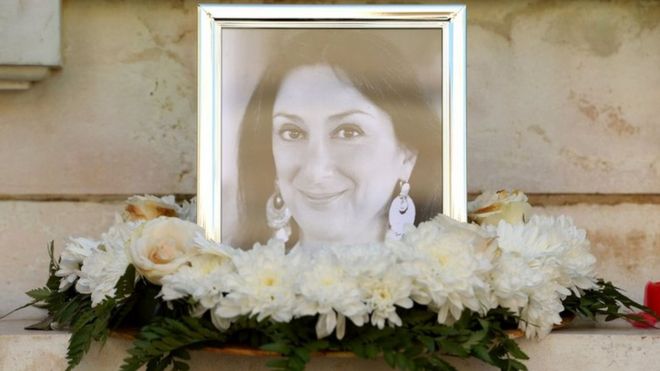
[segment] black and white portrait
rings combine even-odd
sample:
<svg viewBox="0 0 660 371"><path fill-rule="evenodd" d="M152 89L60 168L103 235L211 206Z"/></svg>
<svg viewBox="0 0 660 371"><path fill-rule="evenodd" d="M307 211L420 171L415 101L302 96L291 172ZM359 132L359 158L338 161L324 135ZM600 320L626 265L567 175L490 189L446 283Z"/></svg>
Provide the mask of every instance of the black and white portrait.
<svg viewBox="0 0 660 371"><path fill-rule="evenodd" d="M274 237L286 241L288 247L312 248L321 244L347 245L380 242L387 238L399 238L409 224L416 225L442 212L442 90L442 29L224 29L222 36L222 128L221 162L222 166L222 241L246 248Z"/></svg>

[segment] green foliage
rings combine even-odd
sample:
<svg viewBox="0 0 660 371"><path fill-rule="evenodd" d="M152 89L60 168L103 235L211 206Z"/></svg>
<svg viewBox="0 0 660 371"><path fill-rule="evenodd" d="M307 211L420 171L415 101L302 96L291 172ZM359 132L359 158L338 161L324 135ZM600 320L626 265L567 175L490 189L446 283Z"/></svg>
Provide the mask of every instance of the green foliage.
<svg viewBox="0 0 660 371"><path fill-rule="evenodd" d="M216 330L208 320L186 316L175 319L163 317L158 317L146 326L142 327L132 347L128 352L130 356L125 359L121 369L123 371L137 370L146 363L148 371L163 370L172 365L174 370L187 370L189 366L183 361L189 359L189 354L184 350L192 348L199 347L212 342L222 342L226 339L224 334Z"/></svg>
<svg viewBox="0 0 660 371"><path fill-rule="evenodd" d="M117 282L115 298L108 299L92 308L90 296L77 293L73 287L60 291L61 278L54 275L59 269L59 262L55 259L53 242L51 241L47 248L50 259L49 268L49 277L45 287L30 290L26 294L34 300L25 306L34 306L48 310L48 317L42 321L27 327L27 329L48 330L55 328L60 329L69 329L72 333L67 352L68 370L73 369L81 360L84 355L89 349L93 341L104 343L108 336L111 322L118 325L126 315L128 304L132 301L135 284L135 267L129 266L125 273Z"/></svg>
<svg viewBox="0 0 660 371"><path fill-rule="evenodd" d="M107 299L93 308L88 295L76 295L58 312L54 313L54 320L69 327L72 332L67 353L68 366L67 371L72 369L79 364L83 357L88 351L93 340L104 344L109 335L111 320L118 324L117 317L123 319L126 315L126 308L131 308L129 299L135 289L135 270L134 266L129 266L124 274L118 281L115 287L116 293L114 298Z"/></svg>
<svg viewBox="0 0 660 371"><path fill-rule="evenodd" d="M49 278L45 287L34 289L27 292L26 294L33 299L33 300L26 304L15 309L4 315L0 316L0 320L22 309L32 306L43 308L47 308L47 303L54 299L53 290L58 291L59 285L61 279L54 274L60 268L54 257L54 242L50 241L47 246L47 251L50 257L49 266ZM27 327L31 329L38 329L35 325L40 325L39 328L44 326L41 321L40 323ZM48 324L48 329L50 329L50 321Z"/></svg>
<svg viewBox="0 0 660 371"><path fill-rule="evenodd" d="M512 314L500 309L492 311L485 316L466 310L460 320L451 326L437 324L436 315L420 305L409 310L402 311L403 327L387 327L382 330L368 324L359 327L348 323L346 337L340 341L333 337L317 340L314 328L316 317L307 317L295 319L288 323L277 323L266 320L258 323L254 318L240 317L228 331L221 332L215 329L207 317L197 318L186 316L174 318L170 317L158 317L142 328L122 366L122 371L133 371L146 364L148 370L162 370L170 366L174 369L185 369L188 354L181 351L207 346L221 346L231 344L248 344L267 351L279 353L281 358L269 361L266 365L275 370L303 370L313 354L322 351L346 351L355 353L360 358L371 359L382 356L391 367L403 370L455 370L443 357L448 356L462 358L475 357L502 370L526 370L521 361L528 358L500 326L500 322L510 320Z"/></svg>
<svg viewBox="0 0 660 371"><path fill-rule="evenodd" d="M650 314L660 320L660 317L650 309L634 301L622 293L620 289L609 282L599 279L597 282L597 288L586 290L579 296L574 294L564 300L563 302L565 310L574 314L583 316L592 320L596 320L598 316L605 316L605 321L611 321L620 318L635 320L639 319L638 316L630 312L634 309L638 309Z"/></svg>

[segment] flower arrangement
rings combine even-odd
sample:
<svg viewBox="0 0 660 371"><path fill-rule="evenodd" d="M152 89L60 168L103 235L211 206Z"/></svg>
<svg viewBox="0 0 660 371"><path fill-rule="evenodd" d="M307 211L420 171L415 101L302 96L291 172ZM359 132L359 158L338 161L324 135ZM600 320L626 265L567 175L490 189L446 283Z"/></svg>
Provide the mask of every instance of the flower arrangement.
<svg viewBox="0 0 660 371"><path fill-rule="evenodd" d="M137 328L137 335L121 370L136 370L145 364L148 370L187 369L188 350L209 346L243 345L272 352L282 357L268 363L274 369L301 370L315 352L348 351L366 359L382 356L391 367L412 370L424 369L453 370L444 356L473 357L501 369L524 370L526 357L506 330L518 328L529 338L542 338L562 321L562 314L579 315L593 319L604 314L607 320L637 317L624 309L638 308L654 318L658 314L624 296L613 284L597 278L585 231L577 228L568 217L529 216L531 208L524 193L500 191L483 194L469 204L471 224L461 223L441 215L408 230L402 239L362 246L325 246L312 252L288 250L277 239L245 251L205 239L203 230L194 223L195 203L176 204L173 197L136 196L129 199L124 213L100 239L72 238L56 259L50 243L50 275L45 287L28 291L32 305L47 309L50 316L30 329L68 329L72 332L67 355L70 370L78 364L93 341L105 341L115 328Z"/></svg>

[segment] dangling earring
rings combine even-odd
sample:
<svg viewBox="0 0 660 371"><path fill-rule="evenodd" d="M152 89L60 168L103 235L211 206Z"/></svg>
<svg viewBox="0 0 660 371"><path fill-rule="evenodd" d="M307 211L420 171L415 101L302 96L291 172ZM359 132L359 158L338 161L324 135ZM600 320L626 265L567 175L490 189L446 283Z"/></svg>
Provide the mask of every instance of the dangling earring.
<svg viewBox="0 0 660 371"><path fill-rule="evenodd" d="M289 209L285 204L283 200L276 180L275 185L275 191L268 199L266 207L266 211L267 223L270 228L274 230L273 234L273 238L279 239L283 242L287 242L291 234L291 227L290 225L291 213Z"/></svg>
<svg viewBox="0 0 660 371"><path fill-rule="evenodd" d="M401 189L399 195L394 198L389 209L389 229L386 236L391 239L399 239L403 236L406 226L414 224L415 216L415 206L412 199L409 197L410 185L407 181L400 181L400 187Z"/></svg>

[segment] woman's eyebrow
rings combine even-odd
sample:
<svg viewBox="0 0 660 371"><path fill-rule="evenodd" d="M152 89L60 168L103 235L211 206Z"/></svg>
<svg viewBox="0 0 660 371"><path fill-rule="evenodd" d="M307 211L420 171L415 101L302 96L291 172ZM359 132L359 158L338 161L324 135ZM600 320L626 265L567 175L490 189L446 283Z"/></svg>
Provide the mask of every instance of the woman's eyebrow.
<svg viewBox="0 0 660 371"><path fill-rule="evenodd" d="M350 110L346 111L336 114L331 115L330 118L332 120L339 120L347 116L349 116L353 114L362 114L367 115L373 117L373 115L367 112L357 109L353 109L355 110Z"/></svg>
<svg viewBox="0 0 660 371"><path fill-rule="evenodd" d="M273 119L277 117L283 117L290 120L294 121L301 122L303 121L301 117L297 115L291 114L284 112L278 112L273 115Z"/></svg>

